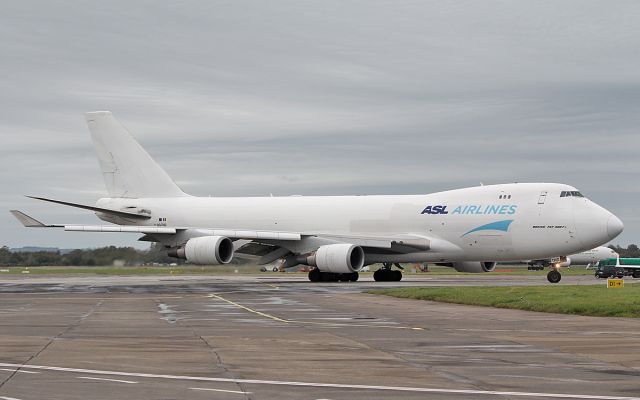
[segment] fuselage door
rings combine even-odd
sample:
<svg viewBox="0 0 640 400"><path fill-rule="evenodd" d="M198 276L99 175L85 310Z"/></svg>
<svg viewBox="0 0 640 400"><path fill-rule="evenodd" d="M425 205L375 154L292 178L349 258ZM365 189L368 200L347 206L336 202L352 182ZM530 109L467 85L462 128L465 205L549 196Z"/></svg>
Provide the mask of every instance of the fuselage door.
<svg viewBox="0 0 640 400"><path fill-rule="evenodd" d="M547 195L547 191L542 191L540 194L538 201L539 206L540 205L545 204L546 199Z"/></svg>

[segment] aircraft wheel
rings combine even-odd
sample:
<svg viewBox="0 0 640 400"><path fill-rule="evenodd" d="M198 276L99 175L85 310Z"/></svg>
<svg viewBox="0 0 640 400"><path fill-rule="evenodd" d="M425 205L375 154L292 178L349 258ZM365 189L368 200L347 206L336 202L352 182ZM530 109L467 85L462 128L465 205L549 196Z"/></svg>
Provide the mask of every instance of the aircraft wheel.
<svg viewBox="0 0 640 400"><path fill-rule="evenodd" d="M314 282L320 282L322 278L322 274L320 270L316 268L313 269L308 272L308 277L309 281Z"/></svg>
<svg viewBox="0 0 640 400"><path fill-rule="evenodd" d="M402 275L401 271L388 269L389 268L381 268L374 272L373 276L375 281L387 282L392 281L399 281L402 279Z"/></svg>
<svg viewBox="0 0 640 400"><path fill-rule="evenodd" d="M378 282L379 281L384 281L384 275L385 275L384 271L385 270L379 269L375 271L373 275L374 280Z"/></svg>
<svg viewBox="0 0 640 400"><path fill-rule="evenodd" d="M321 281L324 282L337 282L338 280L338 275L330 272L321 272Z"/></svg>
<svg viewBox="0 0 640 400"><path fill-rule="evenodd" d="M560 282L561 278L561 273L555 270L551 270L547 275L547 278L549 282L553 283L557 283Z"/></svg>
<svg viewBox="0 0 640 400"><path fill-rule="evenodd" d="M634 277L632 278L640 278L640 271L634 271L632 276Z"/></svg>
<svg viewBox="0 0 640 400"><path fill-rule="evenodd" d="M354 273L349 274L349 281L354 282L358 281L359 277L359 273L357 272L352 272Z"/></svg>

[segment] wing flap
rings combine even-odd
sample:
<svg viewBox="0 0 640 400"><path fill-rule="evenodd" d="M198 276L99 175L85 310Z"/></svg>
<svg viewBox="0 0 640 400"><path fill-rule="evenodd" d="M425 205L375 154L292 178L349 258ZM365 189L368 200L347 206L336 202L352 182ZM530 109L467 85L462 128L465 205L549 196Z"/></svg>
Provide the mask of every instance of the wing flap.
<svg viewBox="0 0 640 400"><path fill-rule="evenodd" d="M392 235L388 236L380 235L361 235L343 234L319 233L312 235L317 237L324 238L366 247L384 248L389 249L393 247L400 246L410 247L421 250L429 250L432 241L428 238L423 236L410 234Z"/></svg>
<svg viewBox="0 0 640 400"><path fill-rule="evenodd" d="M121 226L113 225L115 226L101 225L64 225L64 231L83 232L109 232L132 233L157 234L174 234L178 231L176 228L166 227L142 226Z"/></svg>
<svg viewBox="0 0 640 400"><path fill-rule="evenodd" d="M225 236L231 238L255 240L280 240L289 241L291 240L296 241L301 240L302 236L300 233L269 231L236 230L218 229L206 229L202 230L198 229L200 231L210 235L221 236Z"/></svg>

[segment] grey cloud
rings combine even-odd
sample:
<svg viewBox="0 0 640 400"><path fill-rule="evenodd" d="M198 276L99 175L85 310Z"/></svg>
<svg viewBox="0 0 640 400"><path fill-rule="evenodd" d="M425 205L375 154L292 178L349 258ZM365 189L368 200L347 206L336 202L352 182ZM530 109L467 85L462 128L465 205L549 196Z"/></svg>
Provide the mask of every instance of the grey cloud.
<svg viewBox="0 0 640 400"><path fill-rule="evenodd" d="M640 190L637 185L640 161L636 155L640 109L640 6L635 1L484 1L339 1L305 2L296 1L68 2L63 5L48 2L26 1L6 4L0 17L1 90L0 105L0 204L4 209L23 208L50 222L95 222L93 215L22 198L21 194L42 194L92 203L105 192L82 112L99 109L111 109L184 189L197 195L352 194L424 193L471 185L516 181L558 181L572 184L619 215L627 225L618 243L638 242L640 224L634 205ZM29 244L67 247L133 243L134 236L78 235L22 229L7 213L0 213L0 243L15 246Z"/></svg>

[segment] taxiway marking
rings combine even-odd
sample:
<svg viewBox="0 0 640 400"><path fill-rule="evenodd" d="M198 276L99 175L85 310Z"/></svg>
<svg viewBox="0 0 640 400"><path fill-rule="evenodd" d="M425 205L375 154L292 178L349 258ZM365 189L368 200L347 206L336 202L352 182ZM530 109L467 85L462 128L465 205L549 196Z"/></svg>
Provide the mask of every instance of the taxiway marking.
<svg viewBox="0 0 640 400"><path fill-rule="evenodd" d="M577 379L571 378L564 378L544 377L540 376L522 375L515 375L501 374L499 375L492 375L490 376L498 377L517 378L532 379L536 379L548 381L550 380L554 381L567 382L592 382L588 380Z"/></svg>
<svg viewBox="0 0 640 400"><path fill-rule="evenodd" d="M190 390L209 391L224 392L228 393L247 394L252 394L252 392L237 391L229 390L218 389L208 388L199 388L193 387L188 389L190 389Z"/></svg>
<svg viewBox="0 0 640 400"><path fill-rule="evenodd" d="M424 330L424 328L417 327L397 326L368 325L362 324L348 324L330 323L314 321L287 320L276 316L259 311L227 299L217 294L210 294L208 297L217 299L240 308L244 310L279 322L283 322L289 324L304 324L325 326L332 327L337 327L341 326L354 327L378 328L395 329Z"/></svg>
<svg viewBox="0 0 640 400"><path fill-rule="evenodd" d="M15 369L1 368L0 369L0 370L10 372L18 372L30 374L36 374L40 372L31 371L27 371Z"/></svg>
<svg viewBox="0 0 640 400"><path fill-rule="evenodd" d="M439 346L440 348L463 349L477 349L506 348L527 348L532 346L530 345L505 344L502 345L500 344L493 345L457 345L443 346Z"/></svg>
<svg viewBox="0 0 640 400"><path fill-rule="evenodd" d="M133 381L124 380L112 379L105 378L91 377L82 376L76 378L80 379L95 380L101 381L105 381L121 383L133 384L137 384L139 382Z"/></svg>
<svg viewBox="0 0 640 400"><path fill-rule="evenodd" d="M264 313L237 303L215 294L210 294L208 297L214 298L224 302L228 303L252 313L277 321L286 323L290 323L290 321L277 317L273 315Z"/></svg>
<svg viewBox="0 0 640 400"><path fill-rule="evenodd" d="M224 382L260 385L295 386L300 387L312 387L341 389L408 392L427 393L437 393L471 395L505 396L522 397L554 398L588 400L640 400L640 397L612 396L562 393L526 392L463 389L431 388L423 387L390 386L351 384L308 382L247 379L220 378L195 376L157 374L85 369L49 366L5 363L0 363L0 367L26 368L32 369L100 375L120 376L177 380L212 382Z"/></svg>

